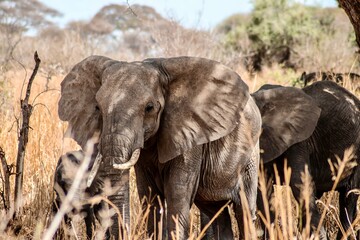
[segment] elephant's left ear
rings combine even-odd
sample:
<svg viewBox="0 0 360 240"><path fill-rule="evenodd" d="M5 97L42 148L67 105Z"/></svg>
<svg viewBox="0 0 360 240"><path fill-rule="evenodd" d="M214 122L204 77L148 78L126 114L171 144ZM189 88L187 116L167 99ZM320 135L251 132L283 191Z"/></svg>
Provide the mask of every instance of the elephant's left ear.
<svg viewBox="0 0 360 240"><path fill-rule="evenodd" d="M203 58L187 57L177 57L179 58L157 59L144 60L156 66L162 74L165 97L165 104L158 133L158 155L160 163L164 163L189 150L195 146L210 142L216 140L229 134L236 126L240 120L240 114L244 108L250 96L248 91L248 87L242 80L238 74L218 62Z"/></svg>
<svg viewBox="0 0 360 240"><path fill-rule="evenodd" d="M314 131L321 113L321 109L317 105L315 101L303 91L294 87L285 87L273 85L264 85L261 89L254 93L252 95L261 113L262 119L262 132L260 138L260 147L262 150L261 156L265 164L279 156L294 144L302 141L310 137Z"/></svg>

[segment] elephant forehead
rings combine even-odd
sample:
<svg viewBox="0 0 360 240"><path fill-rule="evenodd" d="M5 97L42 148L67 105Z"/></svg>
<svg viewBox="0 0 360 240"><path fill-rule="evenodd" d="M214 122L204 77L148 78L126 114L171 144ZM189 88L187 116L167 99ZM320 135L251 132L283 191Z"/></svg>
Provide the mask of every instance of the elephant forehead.
<svg viewBox="0 0 360 240"><path fill-rule="evenodd" d="M127 66L116 70L107 72L106 76L104 76L103 85L99 91L97 95L97 100L102 106L107 108L108 113L112 112L116 106L120 104L124 104L134 102L139 102L143 99L146 99L146 96L151 95L158 85L158 73L151 69L147 68L134 64L128 64Z"/></svg>
<svg viewBox="0 0 360 240"><path fill-rule="evenodd" d="M152 67L146 66L142 66L138 64L134 63L127 63L119 66L115 65L110 68L106 70L103 76L103 84L107 84L113 87L121 86L123 87L138 86L152 86L157 80L159 76L158 71Z"/></svg>
<svg viewBox="0 0 360 240"><path fill-rule="evenodd" d="M112 113L117 104L121 101L126 97L126 93L123 91L117 91L119 92L115 92L113 96L111 97L109 105L108 112L109 114Z"/></svg>

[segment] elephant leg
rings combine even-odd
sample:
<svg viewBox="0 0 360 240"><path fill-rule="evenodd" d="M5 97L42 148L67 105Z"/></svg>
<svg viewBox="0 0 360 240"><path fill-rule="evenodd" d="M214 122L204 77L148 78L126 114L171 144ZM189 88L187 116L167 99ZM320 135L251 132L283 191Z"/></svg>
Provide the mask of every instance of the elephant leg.
<svg viewBox="0 0 360 240"><path fill-rule="evenodd" d="M355 220L357 212L357 206L358 194L356 193L352 193L348 194L349 191L353 189L358 189L360 184L359 182L360 180L359 172L360 173L358 169L355 169L355 173L350 180L351 182L349 186L339 189L339 202L340 220L345 232L350 228L352 222ZM341 239L342 235L341 231L339 231L337 235L337 239ZM358 240L360 236L360 234L358 234L357 238ZM348 237L352 236L354 235L348 235L350 236Z"/></svg>
<svg viewBox="0 0 360 240"><path fill-rule="evenodd" d="M312 186L312 190L310 187L310 192L302 192L302 188L303 184L302 175L308 166L310 178L312 178L311 174L310 155L307 145L303 143L298 143L289 148L284 156L284 161L287 160L287 164L291 171L290 183L290 187L295 198L299 204L303 194L309 194L309 208L310 216L307 216L306 211L306 206L302 206L301 213L302 211L302 223L300 223L303 229L308 221L307 218L311 217L310 222L310 228L311 234L317 229L320 222L321 215L316 205L316 198L317 190L313 178L309 184ZM322 225L320 233L320 239L326 239L326 232L324 227Z"/></svg>
<svg viewBox="0 0 360 240"><path fill-rule="evenodd" d="M203 230L208 224L211 220L211 218L206 214L202 211L200 211L200 216L201 230ZM206 240L214 239L215 234L214 229L211 224L206 230L205 234L206 235L202 238ZM197 205L196 203L197 207L200 207Z"/></svg>
<svg viewBox="0 0 360 240"><path fill-rule="evenodd" d="M272 211L270 204L271 197L273 196L274 191L273 184L271 184L271 186L267 190L266 195L266 199L263 199L262 193L258 187L257 200L257 206L259 213L261 213L263 217L264 217L266 221L270 221L270 223L273 223L275 219L275 216L274 211ZM267 240L265 239L270 239L269 233L267 228L266 228L265 224L261 218L260 220L261 230L263 231L261 239ZM266 211L269 211L270 219L266 219ZM265 201L268 203L268 209L265 208L264 200Z"/></svg>
<svg viewBox="0 0 360 240"><path fill-rule="evenodd" d="M93 229L94 231L96 226L95 221L94 212L93 208L89 205L90 206L85 206L85 209L83 210L85 213L86 214L84 219L86 227L86 235L89 240L93 239Z"/></svg>
<svg viewBox="0 0 360 240"><path fill-rule="evenodd" d="M258 166L253 167L256 161L250 161L248 165L245 168L244 172L240 173L241 175L241 181L239 190L233 197L235 215L237 222L239 231L239 235L240 239L245 239L244 219L243 204L246 204L248 207L244 208L249 210L250 217L250 221L255 222L256 218L256 209L258 186ZM244 195L244 198L240 197ZM254 236L249 236L252 237Z"/></svg>
<svg viewBox="0 0 360 240"><path fill-rule="evenodd" d="M301 192L301 188L302 184L301 175L304 170L305 164L303 164L304 167L298 167L301 165L292 166L291 161L293 160L289 160L289 167L291 167L292 173L291 171L290 186L293 194L298 203L300 203L300 199L302 198L302 194L310 194L309 201L309 207L310 217L306 212L306 206L302 206L301 213L302 211L302 221L301 225L303 229L308 221L308 218L310 218L310 230L312 234L318 227L320 223L321 214L318 209L316 205L316 192L315 183L311 180L311 184L313 187L312 191L308 193ZM327 239L327 235L324 226L321 226L319 239L323 240Z"/></svg>
<svg viewBox="0 0 360 240"><path fill-rule="evenodd" d="M307 222L307 218L311 216L310 223L310 233L314 233L320 224L321 214L319 210L316 205L316 199L315 194L316 190L315 187L314 188L310 194L309 203L309 208L310 216L307 216L305 206L302 206L301 213L302 211L302 228L305 228L305 226ZM300 203L301 195L302 194L298 184L296 184L297 180L292 183L292 179L290 184L294 197L298 203ZM324 240L328 239L326 231L324 226L321 226L320 230L319 237L320 240ZM316 184L312 183L313 187L314 186ZM301 186L301 181L300 184ZM309 193L304 193L307 194Z"/></svg>
<svg viewBox="0 0 360 240"><path fill-rule="evenodd" d="M243 204L247 204L248 205L248 209L250 216L251 219L248 219L254 223L256 219L256 204L257 188L251 189L251 191L245 191L245 199L242 200L238 199L234 202L234 206L235 216L236 218L239 231L239 239L245 239L245 226L244 217ZM257 236L247 236L251 238L252 238L254 237L255 238ZM244 203L243 201L248 201Z"/></svg>
<svg viewBox="0 0 360 240"><path fill-rule="evenodd" d="M194 157L192 153L189 152L174 159L165 166L164 172L164 193L167 204L167 233L170 238L172 233L179 237L176 239L188 239L190 227L190 209L194 201L196 193L198 188L201 163L200 159L193 159ZM201 157L201 153L199 150L199 154L195 157Z"/></svg>
<svg viewBox="0 0 360 240"><path fill-rule="evenodd" d="M163 239L167 239L166 236L166 231L163 230L167 228L166 227L165 202L163 197L160 196L160 193L153 193L155 194L149 202L147 198L147 200L143 202L143 209L144 209L148 208L150 203L150 211L148 217L147 233L149 237L153 234L155 235L154 239L160 239L162 234ZM162 226L159 225L162 223Z"/></svg>
<svg viewBox="0 0 360 240"><path fill-rule="evenodd" d="M222 239L226 240L227 239L231 240L234 239L231 222L231 218L228 209L224 209L215 219L207 230L206 234L204 239L214 239L218 240ZM196 204L201 211L201 229L205 228L205 227L226 203L225 201L221 203L213 204L204 205L206 204Z"/></svg>
<svg viewBox="0 0 360 240"><path fill-rule="evenodd" d="M150 207L149 212L147 219L147 236L150 236L154 234L154 239L160 239L160 235L166 236L164 231L160 234L161 229L166 229L165 212L164 207L165 209L165 203L163 195L158 188L155 183L153 178L146 170L142 165L138 164L135 167L137 186L139 197L142 202L142 207L144 211ZM163 225L159 226L162 221Z"/></svg>

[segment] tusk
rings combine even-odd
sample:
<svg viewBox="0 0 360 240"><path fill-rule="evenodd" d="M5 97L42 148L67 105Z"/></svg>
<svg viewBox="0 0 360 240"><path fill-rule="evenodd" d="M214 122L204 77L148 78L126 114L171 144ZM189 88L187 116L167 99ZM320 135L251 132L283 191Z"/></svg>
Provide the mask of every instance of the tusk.
<svg viewBox="0 0 360 240"><path fill-rule="evenodd" d="M100 151L97 155L95 160L88 177L87 182L87 187L90 187L99 169L100 164L102 159L102 154L101 156Z"/></svg>
<svg viewBox="0 0 360 240"><path fill-rule="evenodd" d="M135 165L139 158L140 154L140 149L138 148L135 150L134 150L130 159L130 160L124 163L119 164L113 163L113 167L116 169L119 169L123 170L128 169Z"/></svg>

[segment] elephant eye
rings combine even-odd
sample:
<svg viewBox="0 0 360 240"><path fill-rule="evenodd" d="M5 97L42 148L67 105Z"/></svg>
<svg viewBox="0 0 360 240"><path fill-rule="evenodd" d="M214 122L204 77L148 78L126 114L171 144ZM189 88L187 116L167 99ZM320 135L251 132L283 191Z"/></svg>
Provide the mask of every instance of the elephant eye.
<svg viewBox="0 0 360 240"><path fill-rule="evenodd" d="M95 108L98 112L100 109L96 104Z"/></svg>
<svg viewBox="0 0 360 240"><path fill-rule="evenodd" d="M150 102L146 105L145 110L145 112L147 113L151 113L149 112L153 111L154 107L154 104L151 102Z"/></svg>

